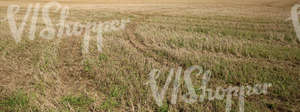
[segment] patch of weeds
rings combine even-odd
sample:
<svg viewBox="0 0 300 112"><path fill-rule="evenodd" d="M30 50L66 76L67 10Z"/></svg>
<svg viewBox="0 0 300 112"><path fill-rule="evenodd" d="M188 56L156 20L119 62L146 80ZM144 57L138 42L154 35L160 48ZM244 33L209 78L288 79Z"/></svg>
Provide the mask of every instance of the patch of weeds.
<svg viewBox="0 0 300 112"><path fill-rule="evenodd" d="M120 87L115 87L111 90L110 91L110 95L106 101L104 101L100 107L100 109L105 110L111 110L121 104L118 102L118 98L120 98L123 94L125 89Z"/></svg>
<svg viewBox="0 0 300 112"><path fill-rule="evenodd" d="M79 96L66 96L62 98L62 103L65 105L69 104L77 110L86 110L88 106L94 102L94 99L91 98L86 95L81 95Z"/></svg>
<svg viewBox="0 0 300 112"><path fill-rule="evenodd" d="M237 35L237 34L236 30L226 29L222 29L224 30L220 31L220 34L224 36L233 35Z"/></svg>
<svg viewBox="0 0 300 112"><path fill-rule="evenodd" d="M293 40L293 38L291 34L285 34L284 36L284 40L288 42L292 42Z"/></svg>
<svg viewBox="0 0 300 112"><path fill-rule="evenodd" d="M50 65L51 67L50 62L48 58L44 58L46 59L40 64L40 70L44 72L49 72L50 67Z"/></svg>
<svg viewBox="0 0 300 112"><path fill-rule="evenodd" d="M203 37L204 38L195 38L187 40L186 40L188 44L187 45L191 48L195 50L201 50L202 49L201 44L202 44L207 41L207 38Z"/></svg>
<svg viewBox="0 0 300 112"><path fill-rule="evenodd" d="M124 94L126 87L124 86L115 86L110 92L111 97L120 97Z"/></svg>
<svg viewBox="0 0 300 112"><path fill-rule="evenodd" d="M197 28L190 28L185 31L190 32L192 32L190 31L199 33L208 34L211 30L208 28L203 28L200 26L195 27Z"/></svg>
<svg viewBox="0 0 300 112"><path fill-rule="evenodd" d="M128 18L133 19L137 18L133 15L129 15Z"/></svg>
<svg viewBox="0 0 300 112"><path fill-rule="evenodd" d="M0 47L0 51L4 50L4 49L1 45Z"/></svg>
<svg viewBox="0 0 300 112"><path fill-rule="evenodd" d="M188 32L193 32L193 29L195 28L191 27L188 27L188 28L184 30Z"/></svg>
<svg viewBox="0 0 300 112"><path fill-rule="evenodd" d="M168 112L169 106L166 104L162 105L162 106L158 108L158 112Z"/></svg>
<svg viewBox="0 0 300 112"><path fill-rule="evenodd" d="M134 35L135 35L137 40L142 43L146 42L145 41L145 38L141 35L137 33L134 33Z"/></svg>
<svg viewBox="0 0 300 112"><path fill-rule="evenodd" d="M169 53L165 50L154 50L155 53L160 56L165 57L169 57Z"/></svg>
<svg viewBox="0 0 300 112"><path fill-rule="evenodd" d="M236 55L238 54L236 48L234 47L229 47L227 51L227 52L231 54Z"/></svg>
<svg viewBox="0 0 300 112"><path fill-rule="evenodd" d="M34 84L34 88L38 91L40 91L38 92L42 95L45 95L46 87L46 86L45 82L41 81L39 81Z"/></svg>
<svg viewBox="0 0 300 112"><path fill-rule="evenodd" d="M84 60L83 64L84 68L83 68L85 72L90 72L92 68L90 62L88 60Z"/></svg>
<svg viewBox="0 0 300 112"><path fill-rule="evenodd" d="M243 54L248 54L252 57L258 58L256 57L267 58L271 58L279 60L286 60L295 61L299 60L299 56L300 52L297 49L293 48L283 47L279 46L263 45L258 45L254 46L250 46L245 49L245 50L247 50L242 52L247 52Z"/></svg>
<svg viewBox="0 0 300 112"><path fill-rule="evenodd" d="M14 93L10 96L6 96L8 97L1 98L0 103L0 109L6 111L16 112L28 110L31 108L29 104L29 96L23 92L21 91L19 91Z"/></svg>
<svg viewBox="0 0 300 112"><path fill-rule="evenodd" d="M98 59L100 62L107 61L108 60L108 56L103 53L101 53L100 55L99 53Z"/></svg>
<svg viewBox="0 0 300 112"><path fill-rule="evenodd" d="M256 46L252 46L248 47L242 51L244 53L241 53L245 56L249 56L253 58L260 58L258 57L268 58L269 56L269 55L266 49L258 45Z"/></svg>
<svg viewBox="0 0 300 112"><path fill-rule="evenodd" d="M163 49L156 49L152 51L154 52L159 56L160 56L169 60L169 61L176 62L181 61L179 59L170 54L167 50Z"/></svg>
<svg viewBox="0 0 300 112"><path fill-rule="evenodd" d="M189 59L186 59L182 60L180 65L183 67L189 67L193 65L193 62Z"/></svg>
<svg viewBox="0 0 300 112"><path fill-rule="evenodd" d="M119 105L119 102L117 102L116 98L110 98L112 97L108 98L105 102L104 101L100 107L100 109L105 110L111 110L115 107Z"/></svg>
<svg viewBox="0 0 300 112"><path fill-rule="evenodd" d="M184 41L183 39L176 39L172 38L168 40L167 39L167 44L170 46L175 46L181 48L185 46Z"/></svg>

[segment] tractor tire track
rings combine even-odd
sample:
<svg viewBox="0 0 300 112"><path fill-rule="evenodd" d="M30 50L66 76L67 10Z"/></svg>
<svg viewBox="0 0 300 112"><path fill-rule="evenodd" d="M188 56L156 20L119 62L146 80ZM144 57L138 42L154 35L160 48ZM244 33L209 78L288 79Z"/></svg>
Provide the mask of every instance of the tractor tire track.
<svg viewBox="0 0 300 112"><path fill-rule="evenodd" d="M157 54L157 49L153 48L153 46L148 45L142 42L140 42L138 41L138 37L139 35L142 39L141 35L140 35L136 33L136 29L137 25L136 22L131 22L133 23L128 24L127 28L125 30L126 34L128 38L129 43L136 49L143 54L144 57L149 57L153 59L155 61L161 64L166 65L170 65L170 63L176 65L176 63L172 61L169 61L177 58L175 57L170 55L166 56L161 56ZM138 19L139 21L144 19Z"/></svg>
<svg viewBox="0 0 300 112"><path fill-rule="evenodd" d="M148 45L146 43L138 41L139 39L137 38L144 38L144 37L136 32L137 23L138 23L145 20L146 18L143 17L143 18L136 19L138 20L129 24L128 25L125 30L126 34L128 38L129 43L136 49L143 54L144 57L149 57L153 59L155 61L163 65L169 66L170 65L179 65L183 67L185 67L185 60L179 58L169 53L168 52L154 46ZM160 56L161 52L163 52L162 55L161 54Z"/></svg>

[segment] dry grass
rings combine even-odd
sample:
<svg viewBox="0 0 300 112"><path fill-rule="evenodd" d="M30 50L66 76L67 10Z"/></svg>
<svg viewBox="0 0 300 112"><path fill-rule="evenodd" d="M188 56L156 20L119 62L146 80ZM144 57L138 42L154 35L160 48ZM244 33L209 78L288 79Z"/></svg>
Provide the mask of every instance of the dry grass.
<svg viewBox="0 0 300 112"><path fill-rule="evenodd" d="M124 31L104 33L104 47L102 53L97 52L96 41L91 42L89 55L85 56L81 53L82 36L65 38L61 40L45 40L38 37L32 41L28 39L27 33L25 33L20 43L16 44L11 36L7 22L0 22L0 111L125 111L225 111L225 103L221 101L209 101L201 103L187 104L180 102L175 105L169 104L170 94L163 107L158 107L152 96L150 87L144 84L148 81L148 73L156 67L166 72L171 68L181 66L186 68L192 65L200 65L214 72L209 87L234 85L235 86L269 82L273 84L268 95L246 97L245 111L299 111L300 67L300 44L295 35L291 22L284 21L289 15L290 8L297 0L253 0L249 1L241 0L188 0L177 2L170 0L157 1L153 0L130 0L122 1L118 0L102 1L91 0L84 2L80 0L60 0L60 2L72 8L69 20L84 22L92 22L126 18L130 18L131 22ZM12 1L2 0L0 4L0 17L5 17L7 5L14 3L25 5L23 0L16 0ZM201 78L193 76L193 83L200 86ZM161 76L159 82L163 85L167 76ZM44 0L27 0L31 2L47 2ZM233 104L233 111L238 111L238 105ZM181 86L181 92L186 93L186 88ZM41 19L38 28L44 28ZM58 18L58 13L53 13L53 17Z"/></svg>

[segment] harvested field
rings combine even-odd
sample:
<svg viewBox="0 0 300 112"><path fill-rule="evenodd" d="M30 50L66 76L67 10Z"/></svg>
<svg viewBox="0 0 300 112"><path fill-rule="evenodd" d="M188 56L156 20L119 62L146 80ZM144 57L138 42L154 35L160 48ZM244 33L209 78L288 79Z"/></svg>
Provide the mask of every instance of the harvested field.
<svg viewBox="0 0 300 112"><path fill-rule="evenodd" d="M163 105L159 106L152 94L152 90L149 84L149 73L154 69L160 69L162 74L156 79L160 92L164 86L168 77L170 69L181 67L185 70L194 65L198 65L211 72L211 78L207 86L214 89L221 86L225 88L235 86L239 87L267 83L273 84L268 89L268 93L261 95L253 95L245 97L244 112L295 112L300 111L300 42L297 38L292 21L285 20L291 16L291 7L300 2L296 0L183 0L179 1L171 0L57 0L62 7L67 6L71 9L66 21L83 23L112 21L113 20L130 20L123 30L103 32L102 45L102 51L98 52L97 33L91 33L88 52L84 54L85 34L68 36L67 34L50 39L41 38L40 33L46 26L42 13L42 8L51 0L0 0L0 112L88 112L117 111L128 111L191 112L217 112L226 110L226 100L206 100L187 103L181 99L189 92L183 72L179 82L177 104L171 104L174 76L163 100ZM8 7L13 4L20 5L20 9L15 18L18 28L21 24L28 7L32 2L33 8L37 2L42 5L37 17L35 38L30 40L31 25L33 13L30 15L19 43L15 41L7 16ZM192 74L191 79L197 95L201 95L200 87L202 83L202 77ZM61 17L61 8L56 13L53 7L49 14L53 24L58 24ZM233 96L231 111L238 112L240 107L238 96Z"/></svg>

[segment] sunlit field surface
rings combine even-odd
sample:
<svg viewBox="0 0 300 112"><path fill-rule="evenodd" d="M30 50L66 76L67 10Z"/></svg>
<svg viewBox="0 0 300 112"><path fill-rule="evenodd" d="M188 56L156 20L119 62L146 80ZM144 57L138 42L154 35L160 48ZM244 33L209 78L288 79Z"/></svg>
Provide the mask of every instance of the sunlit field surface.
<svg viewBox="0 0 300 112"><path fill-rule="evenodd" d="M46 27L40 13L37 23L37 32L35 40L28 39L31 22L30 16L20 42L16 43L9 28L8 21L1 21L0 26L0 112L72 112L129 111L192 112L196 111L203 112L214 112L225 111L226 100L218 100L199 102L189 104L180 100L183 94L188 92L183 80L179 88L179 99L175 105L170 103L173 84L170 85L162 106L158 106L153 98L151 88L147 83L149 79L149 74L152 69L158 69L163 72L157 80L160 89L164 86L170 69L180 67L185 69L193 65L199 65L213 72L208 88L249 85L264 83L271 83L272 87L268 88L268 95L253 95L245 98L245 112L273 112L300 111L300 43L296 36L292 22L286 19L290 17L291 6L300 2L289 0L183 0L179 1L171 0L58 0L61 5L70 7L70 14L66 20L71 21L77 21L83 23L127 19L131 19L124 30L103 33L103 52L97 52L96 38L92 37L88 54L82 54L82 44L83 36L65 36L61 39L55 38L51 40L40 38L38 33ZM21 8L17 15L16 20L19 26L30 3L41 3L41 7L49 1L43 0L0 0L0 20L6 19L8 5L19 4ZM202 77L190 75L195 89L201 86ZM53 23L58 23L60 12L51 11L50 16ZM233 97L232 112L239 112L238 97ZM200 96L201 92L196 90L196 94Z"/></svg>

